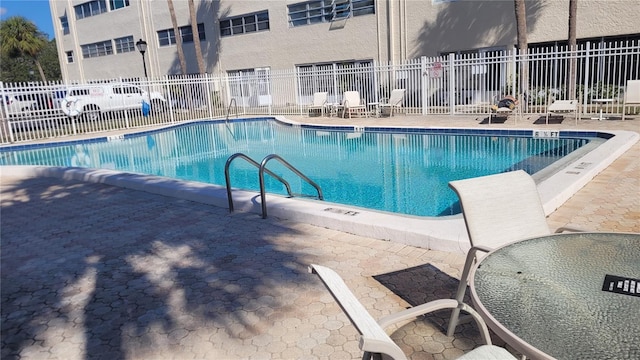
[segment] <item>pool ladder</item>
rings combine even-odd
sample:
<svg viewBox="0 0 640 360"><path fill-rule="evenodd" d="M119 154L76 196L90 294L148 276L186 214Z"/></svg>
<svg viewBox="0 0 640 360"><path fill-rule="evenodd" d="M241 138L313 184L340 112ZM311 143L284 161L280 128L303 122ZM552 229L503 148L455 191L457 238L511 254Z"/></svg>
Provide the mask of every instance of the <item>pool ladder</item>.
<svg viewBox="0 0 640 360"><path fill-rule="evenodd" d="M231 134L235 141L235 135L229 126L228 122L231 111L232 104L234 107L236 119L238 116L238 112L237 108L236 99L232 97L226 112L225 123L227 129Z"/></svg>
<svg viewBox="0 0 640 360"><path fill-rule="evenodd" d="M237 158L242 158L259 169L260 199L261 197L262 217L263 219L267 218L266 196L264 178L264 173L267 173L282 183L285 187L289 197L294 197L289 184L285 179L266 168L267 163L274 158L305 181L316 189L318 194L317 197L320 200L324 200L321 188L313 181L277 154L270 154L265 157L260 164L243 153L235 153L228 158L225 165L225 176L227 196L228 197L229 211L233 213L234 209L231 188L231 183L229 173L231 162ZM296 194L299 195L306 196L302 194Z"/></svg>

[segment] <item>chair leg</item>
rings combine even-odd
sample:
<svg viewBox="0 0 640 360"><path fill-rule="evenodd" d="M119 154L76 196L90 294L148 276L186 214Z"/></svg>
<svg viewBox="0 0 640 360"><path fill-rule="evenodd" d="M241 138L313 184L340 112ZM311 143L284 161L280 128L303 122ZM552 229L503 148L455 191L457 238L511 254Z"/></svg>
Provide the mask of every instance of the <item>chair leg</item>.
<svg viewBox="0 0 640 360"><path fill-rule="evenodd" d="M469 251L466 258L465 263L457 291L455 299L458 303L458 307L453 310L450 319L447 332L447 336L451 336L455 333L455 329L458 324L459 320L460 310L463 305L464 296L466 292L469 274L476 257L476 253L479 249L472 247Z"/></svg>

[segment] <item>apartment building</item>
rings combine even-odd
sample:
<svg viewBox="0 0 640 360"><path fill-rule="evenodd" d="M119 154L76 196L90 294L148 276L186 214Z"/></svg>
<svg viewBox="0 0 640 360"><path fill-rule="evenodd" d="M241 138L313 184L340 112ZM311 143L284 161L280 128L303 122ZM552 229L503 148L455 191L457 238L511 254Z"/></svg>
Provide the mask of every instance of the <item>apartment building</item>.
<svg viewBox="0 0 640 360"><path fill-rule="evenodd" d="M167 0L50 0L63 77L68 81L85 81L93 79L142 77L144 73L142 58L135 45L139 39L146 41L148 47L144 56L148 77L181 74L176 45L176 35L181 37L187 64L187 73L198 73L193 36L198 37L208 73L233 73L330 66L334 64L350 64L354 66L376 62L393 62L454 52L481 52L512 48L516 42L516 30L513 0L316 0L309 1L291 0L194 0L198 34L192 33L188 0L173 0L179 35L174 32ZM578 4L577 29L578 38L596 41L604 39L640 39L640 2L629 0L580 0ZM526 0L527 12L528 42L533 45L567 41L569 0Z"/></svg>

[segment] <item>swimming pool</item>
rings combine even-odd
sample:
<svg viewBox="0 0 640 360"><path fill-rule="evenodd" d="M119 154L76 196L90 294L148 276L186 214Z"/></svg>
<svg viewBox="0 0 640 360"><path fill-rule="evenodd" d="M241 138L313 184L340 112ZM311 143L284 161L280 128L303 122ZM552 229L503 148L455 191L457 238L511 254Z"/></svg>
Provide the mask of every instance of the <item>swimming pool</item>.
<svg viewBox="0 0 640 360"><path fill-rule="evenodd" d="M33 150L48 148L54 166L16 165L0 166L0 172L24 179L36 177L55 177L72 181L93 182L123 187L227 208L227 196L224 186L142 174L147 165L149 149L173 149L166 152L152 151L153 156L157 157L156 167L172 170L174 174L183 173L213 172L211 168L188 167L184 165L205 156L204 151L207 147L212 154L233 152L225 144L242 138L241 133L251 133L242 121L229 123L230 132L225 125L224 132L206 133L208 145L197 145L203 154L183 156L171 161L164 158L172 153L181 153L184 146L181 141L193 141L188 137L148 137L163 131L150 131L54 144L35 144L0 147L0 163L5 164L35 164L40 161ZM351 140L363 137L365 133L373 133L393 146L407 141L402 137L412 134L446 136L461 135L470 137L487 135L492 142L497 137L510 136L536 138L597 138L605 141L596 146L596 141L591 141L568 155L534 174L545 213L549 214L559 207L640 139L638 132L622 130L588 131L554 131L546 129L519 129L475 127L457 128L376 127L332 126L301 124L284 117L277 117L273 126L288 128L287 136L310 132L314 144L331 139L352 144ZM278 195L267 194L269 218L276 218L333 229L346 233L429 249L465 253L470 246L461 214L435 217L404 215L302 198L291 199ZM233 190L234 205L237 212L261 214L261 202L255 191ZM102 157L86 153L88 141L115 150L110 157ZM266 149L270 153L280 138L274 138L269 130L254 134L257 143L272 144ZM113 170L119 161L128 162L137 173ZM336 155L319 154L325 163L342 159ZM101 165L102 169L67 166L74 165L81 166L84 162ZM135 146L124 147L122 140L135 139ZM308 146L300 154L313 154L316 148ZM257 183L254 169L248 179ZM243 149L248 149L252 143L244 140ZM333 130L339 130L341 134L326 135ZM353 152L357 148L346 148Z"/></svg>
<svg viewBox="0 0 640 360"><path fill-rule="evenodd" d="M268 154L278 154L321 186L325 201L376 210L418 216L445 216L460 213L455 193L448 188L449 181L521 169L534 175L585 147L591 148L605 141L595 133L538 134L534 137L531 131L515 132L494 131L483 135L472 132L426 129L362 128L338 128L311 126L295 126L271 119L225 122L206 121L177 126L159 131L48 146L34 146L2 151L1 165L39 165L105 168L221 185L225 186L224 169L226 160L234 153L243 153L259 162ZM255 191L259 189L257 169L241 159L235 159L230 169L232 187ZM315 190L277 162L270 162L268 168L289 182L293 193L315 195ZM266 176L266 190L271 193L286 195L283 185L272 177Z"/></svg>

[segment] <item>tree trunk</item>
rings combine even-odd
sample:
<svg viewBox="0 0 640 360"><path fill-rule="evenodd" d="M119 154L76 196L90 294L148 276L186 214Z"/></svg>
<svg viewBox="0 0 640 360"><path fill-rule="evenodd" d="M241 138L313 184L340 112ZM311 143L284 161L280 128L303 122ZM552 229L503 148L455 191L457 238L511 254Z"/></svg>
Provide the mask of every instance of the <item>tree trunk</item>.
<svg viewBox="0 0 640 360"><path fill-rule="evenodd" d="M575 55L577 44L576 24L577 18L577 0L569 0L569 9L568 32L568 43L570 58L570 62L567 83L568 93L567 95L569 99L576 99L576 85L577 59Z"/></svg>
<svg viewBox="0 0 640 360"><path fill-rule="evenodd" d="M206 73L206 68L203 57L200 43L196 13L195 9L194 0L189 0L188 2L193 38L198 66L200 75Z"/></svg>
<svg viewBox="0 0 640 360"><path fill-rule="evenodd" d="M527 59L528 49L527 35L526 14L526 9L525 0L514 0L514 4L517 30L517 44L518 52L521 57L519 73L519 94L521 94L525 101L521 105L525 111L527 110L528 102L527 96L528 90L528 63Z"/></svg>
<svg viewBox="0 0 640 360"><path fill-rule="evenodd" d="M186 74L187 68L185 57L182 45L182 37L179 28L177 24L177 20L173 3L173 0L167 0L169 10L172 24L175 37L176 45L177 52L181 70L181 74Z"/></svg>
<svg viewBox="0 0 640 360"><path fill-rule="evenodd" d="M42 67L39 61L35 58L34 59L35 63L40 75L43 82L45 82L47 81Z"/></svg>

